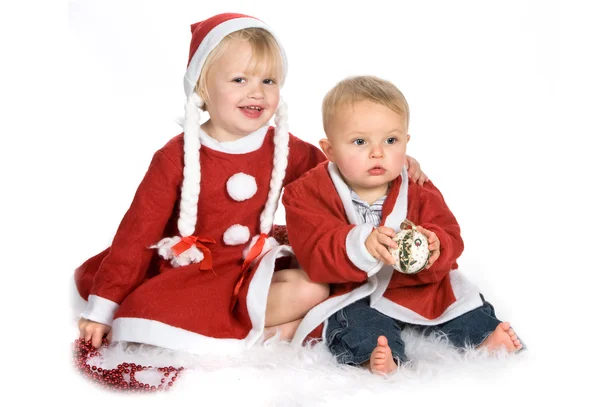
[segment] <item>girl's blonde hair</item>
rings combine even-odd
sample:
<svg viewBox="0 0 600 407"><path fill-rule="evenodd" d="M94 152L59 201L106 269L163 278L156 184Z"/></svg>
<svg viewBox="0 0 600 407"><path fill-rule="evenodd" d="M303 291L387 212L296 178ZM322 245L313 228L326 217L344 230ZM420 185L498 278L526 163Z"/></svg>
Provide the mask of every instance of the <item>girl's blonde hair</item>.
<svg viewBox="0 0 600 407"><path fill-rule="evenodd" d="M227 35L223 39L208 55L196 84L195 90L205 102L209 100L209 96L206 85L208 73L213 63L219 59L225 52L232 42L238 40L248 42L252 49L252 59L247 69L252 73L264 71L269 72L273 78L280 84L283 78L283 62L281 52L276 40L271 33L264 29L252 27L236 31ZM206 110L206 106L204 104L201 109Z"/></svg>
<svg viewBox="0 0 600 407"><path fill-rule="evenodd" d="M345 79L339 82L325 95L322 105L322 114L323 126L326 132L331 121L339 108L346 105L355 103L366 100L385 106L398 114L406 116L406 123L408 129L409 117L409 106L403 94L393 83L374 76L354 76Z"/></svg>

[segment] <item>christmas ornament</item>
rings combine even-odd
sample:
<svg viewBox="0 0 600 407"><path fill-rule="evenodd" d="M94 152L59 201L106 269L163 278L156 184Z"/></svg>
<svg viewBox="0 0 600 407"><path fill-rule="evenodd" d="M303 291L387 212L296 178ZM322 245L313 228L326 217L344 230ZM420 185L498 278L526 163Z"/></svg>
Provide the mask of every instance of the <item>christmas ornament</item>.
<svg viewBox="0 0 600 407"><path fill-rule="evenodd" d="M400 272L406 274L416 274L425 268L429 259L430 253L428 248L429 244L427 237L418 231L416 225L407 219L403 221L398 232L393 239L399 246L395 249L390 247L389 250L394 257L395 261L394 268Z"/></svg>

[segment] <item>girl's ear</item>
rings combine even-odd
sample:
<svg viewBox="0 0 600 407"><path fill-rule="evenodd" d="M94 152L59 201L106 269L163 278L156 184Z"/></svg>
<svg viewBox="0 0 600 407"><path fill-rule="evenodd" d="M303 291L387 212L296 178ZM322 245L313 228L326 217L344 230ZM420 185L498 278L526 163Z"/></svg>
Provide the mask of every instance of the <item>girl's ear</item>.
<svg viewBox="0 0 600 407"><path fill-rule="evenodd" d="M327 157L329 161L336 163L335 162L335 160L333 152L333 148L330 142L330 141L326 138L319 140L319 144L322 150Z"/></svg>

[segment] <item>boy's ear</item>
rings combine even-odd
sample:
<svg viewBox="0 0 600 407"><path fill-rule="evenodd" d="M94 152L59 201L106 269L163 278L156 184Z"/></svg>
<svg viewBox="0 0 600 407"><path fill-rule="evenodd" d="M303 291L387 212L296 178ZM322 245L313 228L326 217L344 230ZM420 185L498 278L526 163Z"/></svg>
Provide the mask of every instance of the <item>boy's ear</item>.
<svg viewBox="0 0 600 407"><path fill-rule="evenodd" d="M410 134L407 134L407 144L410 140Z"/></svg>
<svg viewBox="0 0 600 407"><path fill-rule="evenodd" d="M319 144L322 150L327 157L329 161L334 162L335 162L333 154L333 149L330 142L327 138L324 138L319 141Z"/></svg>

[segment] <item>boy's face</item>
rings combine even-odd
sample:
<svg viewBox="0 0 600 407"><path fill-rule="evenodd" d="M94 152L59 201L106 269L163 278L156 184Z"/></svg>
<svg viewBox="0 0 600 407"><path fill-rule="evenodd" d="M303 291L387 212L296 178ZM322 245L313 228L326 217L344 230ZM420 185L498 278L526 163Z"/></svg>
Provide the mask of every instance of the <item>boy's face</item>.
<svg viewBox="0 0 600 407"><path fill-rule="evenodd" d="M259 64L258 69L249 69L252 58L252 46L246 41L234 40L225 51L211 66L207 74L206 85L208 96L206 103L214 131L226 139L233 140L243 137L257 130L267 124L277 109L280 97L279 83L269 70L268 63Z"/></svg>
<svg viewBox="0 0 600 407"><path fill-rule="evenodd" d="M320 141L321 147L329 159L337 165L341 174L349 186L359 195L381 189L383 195L389 183L400 175L404 164L407 144L410 137L407 133L407 123L405 115L399 114L384 106L370 101L361 101L356 103L340 107L331 121L327 130L327 138Z"/></svg>

